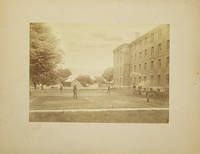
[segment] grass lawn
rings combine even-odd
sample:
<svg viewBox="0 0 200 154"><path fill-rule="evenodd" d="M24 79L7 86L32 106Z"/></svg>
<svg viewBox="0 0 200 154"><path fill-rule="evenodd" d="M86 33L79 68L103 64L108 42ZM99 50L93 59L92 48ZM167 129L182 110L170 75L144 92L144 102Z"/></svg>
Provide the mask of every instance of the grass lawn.
<svg viewBox="0 0 200 154"><path fill-rule="evenodd" d="M52 109L50 110L63 109L85 109L104 108L128 108L149 107L168 107L168 101L166 100L152 100L151 98L149 103L146 102L146 98L125 94L120 93L116 92L112 92L111 94L106 94L106 90L82 90L79 94L78 100L74 100L72 97L72 92L70 91L59 93L59 91L46 91L42 92L38 95L32 95L30 101L30 110L47 110Z"/></svg>
<svg viewBox="0 0 200 154"><path fill-rule="evenodd" d="M48 112L30 113L29 116L29 121L32 122L84 122L103 123L168 123L169 115L169 111L167 110L163 110L157 111L153 110L148 111L144 110L135 110L133 111L111 111L91 112Z"/></svg>
<svg viewBox="0 0 200 154"><path fill-rule="evenodd" d="M29 109L32 111L29 114L29 121L32 122L91 122L100 123L98 122L107 123L118 123L116 122L125 123L168 123L169 117L169 110L127 110L113 111L108 110L100 111L74 111L76 112L65 111L68 109L101 109L124 108L168 108L169 106L168 100L156 100L150 99L149 103L146 102L146 98L143 97L133 96L130 92L118 90L112 90L111 94L107 94L105 89L81 89L79 92L78 100L74 100L72 97L72 89L66 89L62 91L62 93L58 90L49 90L35 91L31 93ZM45 110L57 110L59 111L53 112L51 111L45 112ZM44 110L40 112L36 112L33 110Z"/></svg>

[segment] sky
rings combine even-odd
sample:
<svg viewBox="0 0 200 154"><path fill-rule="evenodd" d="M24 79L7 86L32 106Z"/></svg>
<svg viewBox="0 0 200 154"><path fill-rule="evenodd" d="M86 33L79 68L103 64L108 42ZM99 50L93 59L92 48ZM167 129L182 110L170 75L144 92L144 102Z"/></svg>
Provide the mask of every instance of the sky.
<svg viewBox="0 0 200 154"><path fill-rule="evenodd" d="M113 50L122 44L131 42L135 40L135 33L138 32L142 35L158 25L152 24L137 24L139 25L131 24L108 24L86 23L48 23L51 29L54 34L60 41L60 47L64 52L65 56L64 58L65 62L64 67L69 68L74 76L82 74L88 74L94 76L102 75L103 71L107 68L113 66Z"/></svg>

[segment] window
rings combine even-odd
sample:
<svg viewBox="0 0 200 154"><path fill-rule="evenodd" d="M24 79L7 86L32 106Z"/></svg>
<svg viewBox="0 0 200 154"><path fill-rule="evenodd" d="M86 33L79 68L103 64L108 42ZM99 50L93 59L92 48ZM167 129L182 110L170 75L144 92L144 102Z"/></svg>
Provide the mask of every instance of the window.
<svg viewBox="0 0 200 154"><path fill-rule="evenodd" d="M148 69L147 68L147 63L145 63L144 66L144 70Z"/></svg>
<svg viewBox="0 0 200 154"><path fill-rule="evenodd" d="M166 60L166 67L170 66L169 65L169 57L167 57Z"/></svg>
<svg viewBox="0 0 200 154"><path fill-rule="evenodd" d="M145 53L144 51L145 54L145 58L147 55L147 49L145 49Z"/></svg>
<svg viewBox="0 0 200 154"><path fill-rule="evenodd" d="M170 42L171 41L167 40L167 49L171 48L170 47Z"/></svg>
<svg viewBox="0 0 200 154"><path fill-rule="evenodd" d="M153 57L154 53L154 47L152 47L151 50L151 54Z"/></svg>
<svg viewBox="0 0 200 154"><path fill-rule="evenodd" d="M158 67L161 68L161 59L158 59Z"/></svg>
<svg viewBox="0 0 200 154"><path fill-rule="evenodd" d="M137 54L135 52L135 60L137 58Z"/></svg>
<svg viewBox="0 0 200 154"><path fill-rule="evenodd" d="M158 75L158 85L160 85L161 77L162 76Z"/></svg>
<svg viewBox="0 0 200 154"><path fill-rule="evenodd" d="M169 74L167 74L166 77L166 83L169 84Z"/></svg>
<svg viewBox="0 0 200 154"><path fill-rule="evenodd" d="M151 69L155 68L154 67L154 61L151 61Z"/></svg>
<svg viewBox="0 0 200 154"><path fill-rule="evenodd" d="M139 71L141 71L141 64L139 64Z"/></svg>
<svg viewBox="0 0 200 154"><path fill-rule="evenodd" d="M134 65L134 71L136 71L136 65Z"/></svg>
<svg viewBox="0 0 200 154"><path fill-rule="evenodd" d="M145 75L144 77L144 81L148 80L147 79Z"/></svg>
<svg viewBox="0 0 200 154"><path fill-rule="evenodd" d="M162 46L161 42L158 46L158 53L161 52Z"/></svg>

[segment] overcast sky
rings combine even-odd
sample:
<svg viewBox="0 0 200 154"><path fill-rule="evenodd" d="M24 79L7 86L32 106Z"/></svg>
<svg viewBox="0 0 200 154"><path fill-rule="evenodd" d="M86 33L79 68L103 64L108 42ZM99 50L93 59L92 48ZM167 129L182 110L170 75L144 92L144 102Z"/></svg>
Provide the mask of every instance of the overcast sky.
<svg viewBox="0 0 200 154"><path fill-rule="evenodd" d="M140 25L108 24L98 24L76 23L49 23L48 25L51 27L52 31L60 40L60 47L64 50L65 54L65 67L69 68L75 76L80 74L101 75L106 67L113 67L113 50L123 43L128 43L132 42L135 38L135 32L140 32L140 36L141 35L147 32L152 29L157 25L144 24Z"/></svg>

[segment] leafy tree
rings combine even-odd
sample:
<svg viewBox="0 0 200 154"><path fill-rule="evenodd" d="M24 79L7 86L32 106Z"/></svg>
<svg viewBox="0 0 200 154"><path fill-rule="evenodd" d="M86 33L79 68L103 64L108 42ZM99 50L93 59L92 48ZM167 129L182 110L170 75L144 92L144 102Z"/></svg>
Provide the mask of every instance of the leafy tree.
<svg viewBox="0 0 200 154"><path fill-rule="evenodd" d="M113 68L111 67L106 69L105 68L103 75L102 76L108 81L112 81L113 79Z"/></svg>
<svg viewBox="0 0 200 154"><path fill-rule="evenodd" d="M57 80L59 83L63 83L70 75L72 75L71 71L69 69L65 68L66 69L58 69L56 74L57 78Z"/></svg>
<svg viewBox="0 0 200 154"><path fill-rule="evenodd" d="M96 82L100 84L105 83L104 78L101 76L96 76L95 79Z"/></svg>
<svg viewBox="0 0 200 154"><path fill-rule="evenodd" d="M83 86L87 86L87 84L93 84L94 82L89 75L80 75L75 79L78 80Z"/></svg>
<svg viewBox="0 0 200 154"><path fill-rule="evenodd" d="M58 45L58 41L55 36L51 33L51 31L48 26L42 23L31 23L30 26L30 78L31 84L32 82L35 88L37 84L52 84L56 83L56 69L57 65L63 62L62 59L63 51L59 49Z"/></svg>

